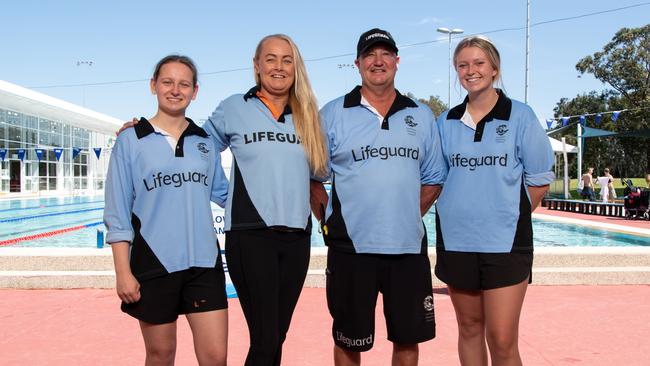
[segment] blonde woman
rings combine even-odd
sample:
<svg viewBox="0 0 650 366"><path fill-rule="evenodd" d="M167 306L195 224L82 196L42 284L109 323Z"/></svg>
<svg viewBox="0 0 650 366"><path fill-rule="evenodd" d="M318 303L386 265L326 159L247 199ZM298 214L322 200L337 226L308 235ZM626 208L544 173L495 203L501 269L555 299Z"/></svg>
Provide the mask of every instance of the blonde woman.
<svg viewBox="0 0 650 366"><path fill-rule="evenodd" d="M307 272L310 255L310 227L309 180L312 175L324 176L327 164L326 146L320 127L317 103L308 81L303 61L295 44L287 35L266 36L259 42L253 60L256 85L244 94L237 94L223 100L203 127L213 136L220 150L230 147L233 157L226 211L225 227L227 247L226 254L230 275L237 292L249 328L250 346L245 365L280 365L282 346Z"/></svg>
<svg viewBox="0 0 650 366"><path fill-rule="evenodd" d="M458 347L461 365L488 365L488 350L493 365L522 365L518 345L519 319L527 286L531 279L533 255L531 212L539 203L554 178L552 167L554 160L549 141L532 109L523 103L508 98L503 91L493 86L501 79L500 56L495 46L484 37L469 37L460 42L454 53L454 64L461 84L468 94L463 103L442 114L438 122L444 156L447 161L448 175L436 206L437 216L437 261L435 269L436 276L448 285L459 328Z"/></svg>

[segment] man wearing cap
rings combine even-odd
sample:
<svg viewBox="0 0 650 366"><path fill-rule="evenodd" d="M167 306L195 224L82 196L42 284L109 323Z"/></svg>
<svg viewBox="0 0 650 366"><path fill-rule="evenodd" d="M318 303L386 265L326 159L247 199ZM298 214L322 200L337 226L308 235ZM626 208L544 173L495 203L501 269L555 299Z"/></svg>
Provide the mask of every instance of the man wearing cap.
<svg viewBox="0 0 650 366"><path fill-rule="evenodd" d="M327 302L333 319L334 359L336 365L360 365L360 353L372 348L375 335L375 309L378 293L382 293L384 311L389 339L394 344L392 361L394 365L416 365L418 360L418 343L435 338L435 326L430 265L427 252L427 237L421 217L426 213L439 194L446 170L442 156L434 115L428 107L401 94L395 88L394 81L399 61L397 45L389 32L376 28L362 34L358 42L356 63L363 82L347 94L330 102L321 109L322 121L329 147L332 187L329 201L321 182L311 181L312 208L321 223L325 242L328 247L327 272Z"/></svg>

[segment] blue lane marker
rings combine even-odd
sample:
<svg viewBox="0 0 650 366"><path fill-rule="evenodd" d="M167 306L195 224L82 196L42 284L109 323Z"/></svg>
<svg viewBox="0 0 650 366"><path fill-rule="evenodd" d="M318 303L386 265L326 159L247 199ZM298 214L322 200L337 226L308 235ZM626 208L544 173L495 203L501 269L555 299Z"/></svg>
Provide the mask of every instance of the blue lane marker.
<svg viewBox="0 0 650 366"><path fill-rule="evenodd" d="M32 206L24 207L19 207L4 209L0 209L0 213L1 212L20 211L25 210L42 209L55 207L59 207L88 204L101 203L105 202L102 200L100 201L91 201L87 202L69 203L65 204L47 205Z"/></svg>
<svg viewBox="0 0 650 366"><path fill-rule="evenodd" d="M38 218L56 216L77 213L95 211L104 209L104 207L100 207L96 208L77 210L69 211L52 213L37 215L29 216L25 216L7 219L0 220L0 223L14 222L19 221L34 219Z"/></svg>
<svg viewBox="0 0 650 366"><path fill-rule="evenodd" d="M233 284L229 283L227 283L226 286L226 293L228 298L237 298L237 294Z"/></svg>

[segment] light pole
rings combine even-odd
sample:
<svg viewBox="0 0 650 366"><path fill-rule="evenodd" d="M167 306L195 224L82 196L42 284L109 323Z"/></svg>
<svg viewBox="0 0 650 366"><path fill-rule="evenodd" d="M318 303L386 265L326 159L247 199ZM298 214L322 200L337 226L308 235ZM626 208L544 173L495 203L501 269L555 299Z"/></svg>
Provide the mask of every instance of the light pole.
<svg viewBox="0 0 650 366"><path fill-rule="evenodd" d="M529 64L530 42L530 5L531 1L527 0L527 10L526 33L526 49L525 56L526 54L525 61L525 88L524 103L528 104L528 97L529 75Z"/></svg>
<svg viewBox="0 0 650 366"><path fill-rule="evenodd" d="M357 67L353 64L338 64L337 67L341 70L355 70L356 68ZM349 88L348 87L349 75L346 74L348 74L346 71L345 82L345 86L346 92L347 92Z"/></svg>
<svg viewBox="0 0 650 366"><path fill-rule="evenodd" d="M76 64L76 66L80 67L85 66L91 67L92 66L94 62L92 61L77 61ZM82 86L82 106L85 107L85 86ZM84 81L82 76L82 78L82 84Z"/></svg>
<svg viewBox="0 0 650 366"><path fill-rule="evenodd" d="M460 34L464 32L464 29L455 28L451 29L443 27L439 27L441 28L437 28L437 32L443 33L448 35L449 58L448 75L448 108L452 107L451 106L450 98L451 82L451 70L452 64L451 41L451 36L454 34Z"/></svg>

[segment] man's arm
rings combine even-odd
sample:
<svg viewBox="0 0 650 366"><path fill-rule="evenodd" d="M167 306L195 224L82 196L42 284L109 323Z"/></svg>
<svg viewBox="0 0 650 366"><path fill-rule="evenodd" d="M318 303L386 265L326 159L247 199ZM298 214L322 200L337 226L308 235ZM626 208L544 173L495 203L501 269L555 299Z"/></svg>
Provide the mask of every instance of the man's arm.
<svg viewBox="0 0 650 366"><path fill-rule="evenodd" d="M531 211L534 211L539 205L543 197L548 190L549 189L549 185L546 185L542 186L530 186L529 185L528 190L531 200Z"/></svg>
<svg viewBox="0 0 650 366"><path fill-rule="evenodd" d="M311 209L314 215L321 223L324 219L325 213L325 209L327 206L329 198L322 182L314 180L310 180L310 203Z"/></svg>
<svg viewBox="0 0 650 366"><path fill-rule="evenodd" d="M420 193L420 202L421 216L424 216L429 210L438 197L441 191L441 185L422 185Z"/></svg>

